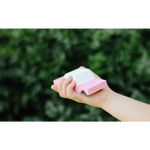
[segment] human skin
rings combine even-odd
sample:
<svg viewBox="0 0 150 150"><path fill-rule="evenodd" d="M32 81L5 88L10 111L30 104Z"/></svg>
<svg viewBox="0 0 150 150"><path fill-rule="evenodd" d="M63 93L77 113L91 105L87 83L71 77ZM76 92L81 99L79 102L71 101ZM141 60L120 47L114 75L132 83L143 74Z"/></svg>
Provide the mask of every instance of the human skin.
<svg viewBox="0 0 150 150"><path fill-rule="evenodd" d="M89 96L84 95L84 94L77 93L72 89L76 86L76 82L72 80L72 78L71 76L66 79L62 78L58 85L59 86L52 85L51 88L57 92L59 93L60 97L69 99L73 100L77 102L86 104L103 109L119 120L122 121L150 121L150 105L141 102L117 93L111 89L110 88L108 85L103 89ZM93 72L92 72L96 78L101 78ZM84 67L79 67L82 68L86 68Z"/></svg>

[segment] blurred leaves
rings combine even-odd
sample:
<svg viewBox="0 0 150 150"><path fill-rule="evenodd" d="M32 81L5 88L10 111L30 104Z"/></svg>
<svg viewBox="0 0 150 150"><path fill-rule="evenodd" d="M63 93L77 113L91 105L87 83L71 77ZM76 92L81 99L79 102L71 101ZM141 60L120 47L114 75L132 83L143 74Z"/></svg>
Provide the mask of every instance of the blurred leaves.
<svg viewBox="0 0 150 150"><path fill-rule="evenodd" d="M70 29L1 29L0 32L0 116L0 120L21 121L111 121L118 120L101 109L90 106L84 104L80 104L70 100L60 98L58 94L50 89L53 80L82 65L83 66L88 67L104 79L106 79L110 87L117 92L147 103L150 103L149 96L150 98L150 89L149 85L150 79L150 29Z"/></svg>

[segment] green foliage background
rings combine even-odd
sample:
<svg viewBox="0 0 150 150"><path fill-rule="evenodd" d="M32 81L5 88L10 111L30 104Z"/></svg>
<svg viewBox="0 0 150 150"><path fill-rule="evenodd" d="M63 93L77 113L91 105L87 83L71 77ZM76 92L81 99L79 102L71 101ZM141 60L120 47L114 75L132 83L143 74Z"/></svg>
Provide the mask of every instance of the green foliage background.
<svg viewBox="0 0 150 150"><path fill-rule="evenodd" d="M77 68L82 65L88 67L101 77L107 80L110 87L117 92L141 101L148 103L150 103L150 30L146 29L67 29L1 29L0 32L0 120L7 121L115 121L118 120L101 109L87 105L78 103L67 99L60 98L57 92L52 91L50 87L53 80L63 75L67 72Z"/></svg>

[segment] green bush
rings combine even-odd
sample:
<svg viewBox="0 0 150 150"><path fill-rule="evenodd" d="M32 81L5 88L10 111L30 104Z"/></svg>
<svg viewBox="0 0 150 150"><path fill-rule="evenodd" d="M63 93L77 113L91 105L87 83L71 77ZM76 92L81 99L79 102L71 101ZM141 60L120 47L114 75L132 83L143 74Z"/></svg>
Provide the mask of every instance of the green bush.
<svg viewBox="0 0 150 150"><path fill-rule="evenodd" d="M149 85L150 81L150 30L134 29L48 29L1 29L0 32L0 120L9 121L114 121L118 120L104 111L104 110L87 105L78 103L67 99L60 98L57 92L52 91L50 87L54 79L63 75L67 72L77 68L82 65L88 67L104 79L106 79L110 87L117 92L133 98L150 104L150 89Z"/></svg>

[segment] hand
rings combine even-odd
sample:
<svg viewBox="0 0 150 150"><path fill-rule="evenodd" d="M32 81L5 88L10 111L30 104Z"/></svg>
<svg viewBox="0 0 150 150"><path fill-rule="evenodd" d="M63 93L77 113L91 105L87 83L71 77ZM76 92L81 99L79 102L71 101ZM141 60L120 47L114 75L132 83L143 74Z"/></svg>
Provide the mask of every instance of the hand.
<svg viewBox="0 0 150 150"><path fill-rule="evenodd" d="M74 91L73 89L76 85L76 84L75 80L74 82L71 76L66 79L62 78L58 85L58 86L53 85L50 87L54 90L59 93L60 97L67 98L67 99L71 99L77 102L87 104L92 106L99 107L101 108L103 104L107 99L108 95L111 91L111 89L107 86L103 89L89 96L87 96L82 93L81 94ZM101 78L94 73L94 72L92 72L93 74L96 78ZM84 68L85 70L85 67L81 67L79 68Z"/></svg>

